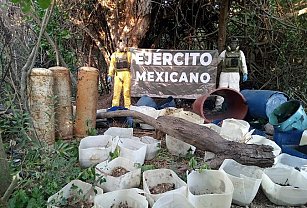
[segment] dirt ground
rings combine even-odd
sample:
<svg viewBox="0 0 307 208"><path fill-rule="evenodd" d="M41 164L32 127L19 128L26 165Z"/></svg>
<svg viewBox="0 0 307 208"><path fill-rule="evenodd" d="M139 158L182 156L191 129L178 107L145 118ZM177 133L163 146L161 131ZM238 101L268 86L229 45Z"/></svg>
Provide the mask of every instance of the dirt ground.
<svg viewBox="0 0 307 208"><path fill-rule="evenodd" d="M162 136L156 133L156 131L144 130L135 127L134 132L134 136L140 137L143 136L151 136L157 139L161 139L161 150L156 158L149 161L145 161L145 165L151 166L152 164L156 168L166 168L171 169L177 173L182 179L186 180L186 171L189 167L188 164L189 160L186 158L181 158L176 156L172 156L167 150L165 144L165 137L156 138ZM251 204L245 207L254 208L281 208L283 207L294 208L294 206L278 206L269 201L263 192L260 187L255 198ZM98 99L98 109L105 109L111 106L112 94L108 94L106 95L100 95ZM196 151L195 155L199 160L203 156L201 151ZM233 204L232 204L231 208L238 208L243 207ZM98 132L102 133L107 129L99 129ZM132 104L135 104L137 101L137 99L132 99ZM307 208L307 204L297 207L303 208Z"/></svg>

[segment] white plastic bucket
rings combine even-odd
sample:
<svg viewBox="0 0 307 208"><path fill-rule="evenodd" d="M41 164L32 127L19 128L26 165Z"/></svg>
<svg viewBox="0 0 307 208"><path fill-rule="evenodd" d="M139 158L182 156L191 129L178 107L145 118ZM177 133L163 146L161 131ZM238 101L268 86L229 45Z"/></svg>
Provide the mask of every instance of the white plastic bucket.
<svg viewBox="0 0 307 208"><path fill-rule="evenodd" d="M196 147L187 143L177 139L174 137L167 135L166 136L166 144L167 148L172 155L181 156L185 156L188 152L192 154L194 154ZM189 111L185 111L182 109L178 109L174 110L171 110L162 112L166 115L184 119L190 122L198 124L203 124L204 122L204 118L203 118L198 115L194 113Z"/></svg>
<svg viewBox="0 0 307 208"><path fill-rule="evenodd" d="M219 169L220 170L225 172L230 180L231 180L234 186L234 190L232 202L239 205L244 206L248 205L252 202L256 195L259 189L262 179L263 172L261 168L254 166L249 166L243 165L231 159L225 159Z"/></svg>
<svg viewBox="0 0 307 208"><path fill-rule="evenodd" d="M249 123L243 120L235 119L227 119L223 120L221 129L220 134L223 138L228 140L233 141L244 143L247 140L251 138L251 134L249 131L250 126Z"/></svg>
<svg viewBox="0 0 307 208"><path fill-rule="evenodd" d="M153 170L150 170L144 171L143 176L143 188L145 192L146 197L149 202L150 206L153 206L154 202L156 201L161 197L166 195L167 194L177 193L186 196L186 193L187 187L185 182L179 178L175 172L171 170L167 169L157 169ZM153 194L150 192L151 188L163 183L173 183L175 189L163 193Z"/></svg>
<svg viewBox="0 0 307 208"><path fill-rule="evenodd" d="M209 124L201 124L199 125L207 127L211 129L217 133L220 134L221 130L221 127L217 125L212 123L207 123Z"/></svg>
<svg viewBox="0 0 307 208"><path fill-rule="evenodd" d="M304 130L302 134L301 140L300 141L300 145L299 143L300 146L307 145L307 130Z"/></svg>
<svg viewBox="0 0 307 208"><path fill-rule="evenodd" d="M188 199L191 204L196 208L229 208L231 205L234 188L232 183L225 173L225 172L218 170L204 170L200 171L193 171L187 176L188 194Z"/></svg>
<svg viewBox="0 0 307 208"><path fill-rule="evenodd" d="M139 168L131 161L127 159L122 157L119 157L109 162L107 161L97 164L95 171L96 179L98 182L98 186L102 188L107 192L112 191L124 189L135 188L139 186L140 185L141 175L141 168ZM128 172L118 177L116 177L112 176L112 171L118 167L125 168ZM99 184L99 180L102 178L101 177L106 179L106 182L100 183Z"/></svg>
<svg viewBox="0 0 307 208"><path fill-rule="evenodd" d="M156 110L155 108L147 106L132 106L131 105L130 110L132 110L142 113L155 119L159 116L160 112L160 110ZM144 121L136 120L136 122L140 123L140 127L143 129L152 130L155 128L145 123L142 122Z"/></svg>
<svg viewBox="0 0 307 208"><path fill-rule="evenodd" d="M72 180L72 181L63 187L60 191L53 195L48 198L47 204L47 208L53 208L62 207L61 202L63 202L63 200L66 200L72 196L80 198L82 202L82 200L86 200L89 202L93 202L94 200L95 195L98 195L103 193L102 189L98 187L94 187L92 190L92 185L79 180ZM83 197L88 197L86 198Z"/></svg>
<svg viewBox="0 0 307 208"><path fill-rule="evenodd" d="M133 140L135 139L126 138L122 138L118 140L118 145L120 149L120 156L128 159L135 163L139 163L141 165L145 164L144 163L147 147L147 145L139 141Z"/></svg>
<svg viewBox="0 0 307 208"><path fill-rule="evenodd" d="M188 111L183 111L185 110L181 111L178 111L168 115L184 119L190 122L198 124L203 124L204 122L204 118L203 118L195 113Z"/></svg>
<svg viewBox="0 0 307 208"><path fill-rule="evenodd" d="M273 167L283 167L291 169L295 169L300 170L303 175L307 178L307 159L305 159L287 154L286 153L282 153L275 158L274 165Z"/></svg>
<svg viewBox="0 0 307 208"><path fill-rule="evenodd" d="M180 140L166 134L166 146L169 152L173 155L180 156L184 156L189 153L192 154L194 154L196 147Z"/></svg>
<svg viewBox="0 0 307 208"><path fill-rule="evenodd" d="M96 136L89 136L84 138L80 141L79 148L79 160L80 166L86 168L99 163L108 159L109 155L112 150L112 136L106 135L100 135Z"/></svg>
<svg viewBox="0 0 307 208"><path fill-rule="evenodd" d="M145 160L150 160L154 159L157 154L157 153L161 146L161 141L157 140L152 137L148 136L144 136L140 138L140 141L145 144L146 144L147 148L146 153Z"/></svg>
<svg viewBox="0 0 307 208"><path fill-rule="evenodd" d="M109 135L113 137L119 136L117 137L121 138L129 138L133 136L133 128L125 128L115 127L111 127L103 133L105 134L103 135Z"/></svg>
<svg viewBox="0 0 307 208"><path fill-rule="evenodd" d="M94 200L94 207L97 208L112 208L125 207L122 205L126 205L126 207L141 208L148 208L148 202L146 201L146 197L140 195L137 189L125 189L123 190L119 190L111 192L96 196Z"/></svg>
<svg viewBox="0 0 307 208"><path fill-rule="evenodd" d="M158 199L154 204L152 208L194 208L194 206L190 203L186 197L186 196L179 194L171 193L173 194L167 194Z"/></svg>
<svg viewBox="0 0 307 208"><path fill-rule="evenodd" d="M268 168L264 170L263 178L261 185L264 193L271 202L277 205L290 206L295 206L302 205L307 203L307 180L300 171L283 167L274 167L272 168Z"/></svg>

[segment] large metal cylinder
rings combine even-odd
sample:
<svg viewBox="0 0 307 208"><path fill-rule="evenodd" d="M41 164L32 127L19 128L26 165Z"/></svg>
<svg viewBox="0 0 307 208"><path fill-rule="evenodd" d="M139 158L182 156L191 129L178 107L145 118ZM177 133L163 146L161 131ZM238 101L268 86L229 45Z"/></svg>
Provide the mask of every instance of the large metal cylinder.
<svg viewBox="0 0 307 208"><path fill-rule="evenodd" d="M96 124L96 116L98 96L98 75L99 77L98 69L91 67L81 67L78 71L77 95L76 102L76 115L74 131L77 138L81 138L87 136L90 131L95 128Z"/></svg>
<svg viewBox="0 0 307 208"><path fill-rule="evenodd" d="M72 107L71 98L72 94L71 85L70 73L68 68L57 66L49 68L53 73L54 85L53 89L56 102L55 103L55 134L56 138L67 139L71 139L73 136L73 126Z"/></svg>
<svg viewBox="0 0 307 208"><path fill-rule="evenodd" d="M246 115L248 110L248 105L247 107L246 101L241 93L235 90L228 88L219 88L212 91L208 94L203 95L197 98L194 102L192 106L193 107L193 111L205 119L205 123L209 123L214 121L228 118L243 119L244 119ZM205 106L205 101L211 96L222 96L224 99L224 103L227 104L227 109L224 111L215 113L206 111L204 108Z"/></svg>
<svg viewBox="0 0 307 208"><path fill-rule="evenodd" d="M288 101L288 96L282 92L267 90L242 90L240 93L243 95L247 102L248 106L248 114L250 117L259 119L260 118L268 119L270 115L274 110L276 108L282 104Z"/></svg>
<svg viewBox="0 0 307 208"><path fill-rule="evenodd" d="M51 70L43 68L33 68L31 71L28 82L29 102L29 107L31 116L33 120L33 124L39 140L43 141L50 145L54 143L55 139L54 112L54 101L53 86L54 82L52 72Z"/></svg>

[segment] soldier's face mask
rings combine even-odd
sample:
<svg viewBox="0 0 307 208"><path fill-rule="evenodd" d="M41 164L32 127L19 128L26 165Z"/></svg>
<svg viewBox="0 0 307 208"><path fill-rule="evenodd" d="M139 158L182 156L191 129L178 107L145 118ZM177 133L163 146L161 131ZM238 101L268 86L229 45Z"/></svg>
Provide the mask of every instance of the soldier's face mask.
<svg viewBox="0 0 307 208"><path fill-rule="evenodd" d="M230 47L231 51L234 51L239 49L239 47L238 42L234 41L230 43Z"/></svg>

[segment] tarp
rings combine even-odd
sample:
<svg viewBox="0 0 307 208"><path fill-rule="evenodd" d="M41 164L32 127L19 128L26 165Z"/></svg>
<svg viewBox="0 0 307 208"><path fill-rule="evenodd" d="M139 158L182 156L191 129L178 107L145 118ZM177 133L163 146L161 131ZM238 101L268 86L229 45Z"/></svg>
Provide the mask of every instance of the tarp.
<svg viewBox="0 0 307 208"><path fill-rule="evenodd" d="M132 54L131 73L132 71L131 94L132 97L140 97L144 95L152 97L159 97L163 98L171 96L175 98L195 99L200 96L209 92L216 88L216 78L218 59L218 54L217 50L176 50L154 49L131 49Z"/></svg>

